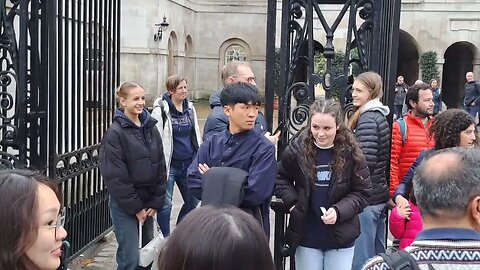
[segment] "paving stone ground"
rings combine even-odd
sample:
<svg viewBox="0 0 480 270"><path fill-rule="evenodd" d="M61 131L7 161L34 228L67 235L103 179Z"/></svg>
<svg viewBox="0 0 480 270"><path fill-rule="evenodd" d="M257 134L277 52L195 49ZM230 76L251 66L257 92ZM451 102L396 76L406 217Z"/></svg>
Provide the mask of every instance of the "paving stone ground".
<svg viewBox="0 0 480 270"><path fill-rule="evenodd" d="M69 266L69 270L115 270L117 266L115 258L116 249L118 245L117 245L113 232L105 237L105 241L101 241L86 251L80 256L75 259ZM183 203L181 196L176 187L174 191L171 225L171 229L175 227L176 218ZM274 213L272 210L270 214L271 232L270 245L273 255L273 243L274 221ZM153 270L157 268L152 267Z"/></svg>

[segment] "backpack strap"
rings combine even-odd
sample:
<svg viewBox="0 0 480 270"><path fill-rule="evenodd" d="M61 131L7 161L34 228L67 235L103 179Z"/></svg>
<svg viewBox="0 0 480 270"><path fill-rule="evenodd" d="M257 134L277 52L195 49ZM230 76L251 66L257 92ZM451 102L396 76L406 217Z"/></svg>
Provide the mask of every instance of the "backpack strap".
<svg viewBox="0 0 480 270"><path fill-rule="evenodd" d="M162 119L163 123L163 128L165 127L166 119L167 121L167 116L164 110L164 106L163 99L160 99L158 103L154 105L156 106L154 107L159 107L161 110Z"/></svg>
<svg viewBox="0 0 480 270"><path fill-rule="evenodd" d="M400 250L400 251L392 253L389 255L385 253L380 253L379 256L381 256L390 269L395 270L420 270L418 264L414 258L408 252L404 250Z"/></svg>
<svg viewBox="0 0 480 270"><path fill-rule="evenodd" d="M402 144L403 146L406 142L407 136L407 126L404 118L400 118L396 120L399 123L400 127L401 134L402 138Z"/></svg>

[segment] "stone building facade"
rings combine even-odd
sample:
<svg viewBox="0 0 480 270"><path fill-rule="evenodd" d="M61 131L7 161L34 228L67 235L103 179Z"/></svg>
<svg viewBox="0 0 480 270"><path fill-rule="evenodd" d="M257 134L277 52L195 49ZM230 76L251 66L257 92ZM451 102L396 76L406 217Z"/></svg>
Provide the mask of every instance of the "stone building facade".
<svg viewBox="0 0 480 270"><path fill-rule="evenodd" d="M211 92L221 87L219 68L232 58L250 62L261 92L264 86L266 38L266 0L156 0L122 0L121 79L137 81L143 85L152 98L164 92L166 77L172 74L180 74L187 77L192 99L208 97ZM436 51L438 55L437 64L440 70L445 103L451 107L459 105L463 92L464 74L471 69L480 80L480 0L402 0L402 8L400 28L398 75L405 75L407 83L412 83L422 75L418 64L421 54L427 51ZM345 21L336 32L335 41L336 49L342 49L347 34ZM161 41L154 41L154 35L159 30L155 23L161 23L164 14L169 25ZM329 4L326 8L326 16L333 20L341 7ZM315 32L315 39L322 43L325 38L319 22ZM281 1L277 2L277 29L281 29ZM279 46L280 32L277 30L277 45ZM421 78L427 81L431 78Z"/></svg>

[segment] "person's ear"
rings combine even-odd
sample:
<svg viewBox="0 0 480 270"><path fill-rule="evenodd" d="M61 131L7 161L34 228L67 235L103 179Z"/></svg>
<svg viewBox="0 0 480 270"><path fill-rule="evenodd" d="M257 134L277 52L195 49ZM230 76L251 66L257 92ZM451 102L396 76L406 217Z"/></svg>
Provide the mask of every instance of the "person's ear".
<svg viewBox="0 0 480 270"><path fill-rule="evenodd" d="M469 207L469 212L468 210L469 216L469 217L472 223L472 226L476 231L480 232L480 196L476 196L471 201L468 207Z"/></svg>
<svg viewBox="0 0 480 270"><path fill-rule="evenodd" d="M413 100L409 100L409 105L410 103L411 108L416 108L416 102Z"/></svg>
<svg viewBox="0 0 480 270"><path fill-rule="evenodd" d="M224 113L229 117L230 117L232 109L232 107L228 105L225 105L224 108Z"/></svg>
<svg viewBox="0 0 480 270"><path fill-rule="evenodd" d="M233 84L235 81L234 76L230 76L229 78L228 76L227 82L228 80L228 84Z"/></svg>
<svg viewBox="0 0 480 270"><path fill-rule="evenodd" d="M123 97L119 97L119 102L122 107L125 107L126 101L127 100Z"/></svg>

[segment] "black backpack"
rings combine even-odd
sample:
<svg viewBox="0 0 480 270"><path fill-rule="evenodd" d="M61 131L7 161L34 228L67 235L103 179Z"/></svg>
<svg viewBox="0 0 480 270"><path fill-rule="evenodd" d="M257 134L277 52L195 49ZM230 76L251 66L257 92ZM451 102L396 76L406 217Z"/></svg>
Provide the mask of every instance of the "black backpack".
<svg viewBox="0 0 480 270"><path fill-rule="evenodd" d="M420 270L418 264L414 258L410 255L410 253L404 250L399 250L401 251L394 252L390 254L383 253L379 254L383 259L390 269L395 270ZM430 264L428 264L429 270L435 270L435 268Z"/></svg>

